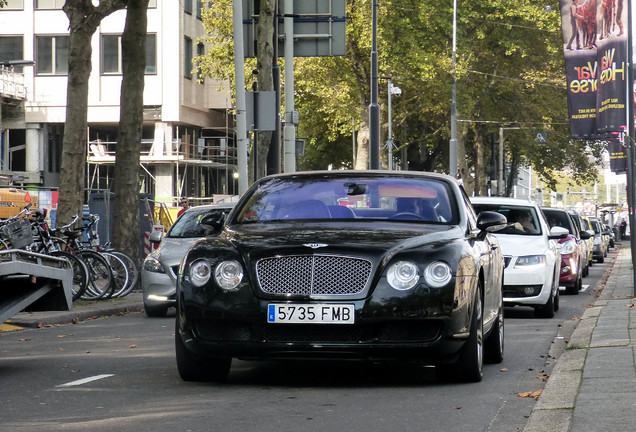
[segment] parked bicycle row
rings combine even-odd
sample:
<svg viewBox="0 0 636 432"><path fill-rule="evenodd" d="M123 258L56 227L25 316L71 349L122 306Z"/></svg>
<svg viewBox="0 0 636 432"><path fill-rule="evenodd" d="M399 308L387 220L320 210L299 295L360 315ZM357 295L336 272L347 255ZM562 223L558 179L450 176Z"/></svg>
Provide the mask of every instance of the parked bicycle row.
<svg viewBox="0 0 636 432"><path fill-rule="evenodd" d="M98 215L89 215L82 218L82 227L74 228L80 219L78 215L68 224L53 230L46 220L46 209L42 210L30 211L31 203L22 209L16 216L0 221L0 250L9 249L21 249L67 259L73 267L73 300L81 299L92 300L126 296L137 286L139 279L139 271L132 257L122 251L113 249L110 245L100 247L97 227L99 219Z"/></svg>

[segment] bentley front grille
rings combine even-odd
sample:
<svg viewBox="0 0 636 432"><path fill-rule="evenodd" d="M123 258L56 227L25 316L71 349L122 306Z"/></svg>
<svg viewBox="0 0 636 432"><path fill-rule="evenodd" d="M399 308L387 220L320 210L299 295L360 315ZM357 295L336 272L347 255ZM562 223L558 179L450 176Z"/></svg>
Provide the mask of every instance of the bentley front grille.
<svg viewBox="0 0 636 432"><path fill-rule="evenodd" d="M372 265L369 260L340 256L316 255L314 256L286 256L262 259L256 265L258 281L262 291L269 294L285 295L289 294L312 295L347 295L359 293L363 291L371 275Z"/></svg>

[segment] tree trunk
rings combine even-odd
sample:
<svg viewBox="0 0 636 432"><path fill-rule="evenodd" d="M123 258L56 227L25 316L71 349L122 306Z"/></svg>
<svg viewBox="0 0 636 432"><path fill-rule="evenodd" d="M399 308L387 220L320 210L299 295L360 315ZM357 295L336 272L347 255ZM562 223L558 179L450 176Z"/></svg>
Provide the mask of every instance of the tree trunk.
<svg viewBox="0 0 636 432"><path fill-rule="evenodd" d="M475 182L474 178L470 174L470 172L466 155L465 140L467 133L467 129L461 127L458 135L457 146L457 152L458 172L459 176L463 181L464 188L468 196L472 196L475 186Z"/></svg>
<svg viewBox="0 0 636 432"><path fill-rule="evenodd" d="M260 0L260 11L257 29L257 63L258 75L257 82L259 91L273 91L274 88L272 68L274 63L274 48L273 44L274 38L274 25L276 0ZM255 180L265 176L267 172L267 160L272 138L272 131L263 131L257 133L257 155L256 159L257 163L256 176ZM268 108L274 110L275 106ZM259 109L265 109L262 105ZM274 117L278 118L278 114Z"/></svg>
<svg viewBox="0 0 636 432"><path fill-rule="evenodd" d="M137 263L141 263L141 247L139 223L139 170L142 122L143 122L143 102L145 63L145 51L147 27L147 12L148 0L128 0L126 23L122 38L122 56L123 76L120 95L120 121L118 133L114 174L114 190L115 194L114 219L117 223L113 227L113 243L115 247L131 255Z"/></svg>
<svg viewBox="0 0 636 432"><path fill-rule="evenodd" d="M69 223L75 215L81 216L84 199L86 153L87 145L86 140L88 93L88 82L92 67L91 62L92 49L91 44L92 36L103 18L116 10L124 8L127 3L123 0L102 0L96 8L90 0L65 1L63 9L69 19L70 37L68 69L66 121L64 130L61 165L59 198L57 213L57 226Z"/></svg>
<svg viewBox="0 0 636 432"><path fill-rule="evenodd" d="M474 191L475 195L480 196L485 196L487 193L487 187L485 174L484 167L484 149L483 136L480 131L477 130L475 140L475 153L474 157L475 163L475 184Z"/></svg>

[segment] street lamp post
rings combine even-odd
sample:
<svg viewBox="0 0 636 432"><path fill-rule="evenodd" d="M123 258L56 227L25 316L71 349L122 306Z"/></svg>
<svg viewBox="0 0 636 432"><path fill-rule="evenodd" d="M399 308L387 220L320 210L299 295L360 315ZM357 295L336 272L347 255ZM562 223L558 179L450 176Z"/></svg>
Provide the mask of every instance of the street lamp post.
<svg viewBox="0 0 636 432"><path fill-rule="evenodd" d="M392 94L401 95L402 90L398 87L393 85L390 77L388 77L388 137L387 141L388 157L388 170L393 170L393 150L394 146L393 143L392 120Z"/></svg>
<svg viewBox="0 0 636 432"><path fill-rule="evenodd" d="M372 0L372 37L371 60L371 84L370 82L371 101L369 107L369 169L379 169L379 131L380 127L379 123L380 109L378 102L378 63L377 40L377 11L378 5L377 0Z"/></svg>
<svg viewBox="0 0 636 432"><path fill-rule="evenodd" d="M453 0L453 27L452 50L452 92L451 115L451 137L449 147L449 174L453 177L457 178L457 124L456 101L456 44L457 22L456 15L457 17L457 0Z"/></svg>

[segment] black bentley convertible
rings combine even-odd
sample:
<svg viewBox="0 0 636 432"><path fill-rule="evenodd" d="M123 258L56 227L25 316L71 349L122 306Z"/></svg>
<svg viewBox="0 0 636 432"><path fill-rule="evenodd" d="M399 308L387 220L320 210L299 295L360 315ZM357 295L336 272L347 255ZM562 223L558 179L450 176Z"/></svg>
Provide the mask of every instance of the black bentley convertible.
<svg viewBox="0 0 636 432"><path fill-rule="evenodd" d="M435 365L438 378L457 381L481 381L483 361L502 362L503 354L504 319L502 301L503 259L496 239L488 233L505 225L505 217L493 212L482 212L478 218L461 186L450 176L429 173L370 171L319 171L269 176L253 184L225 220L201 221L222 231L219 235L200 240L188 251L179 269L177 292L176 351L178 370L184 381L225 380L229 375L232 359L358 359L362 360L409 359Z"/></svg>

